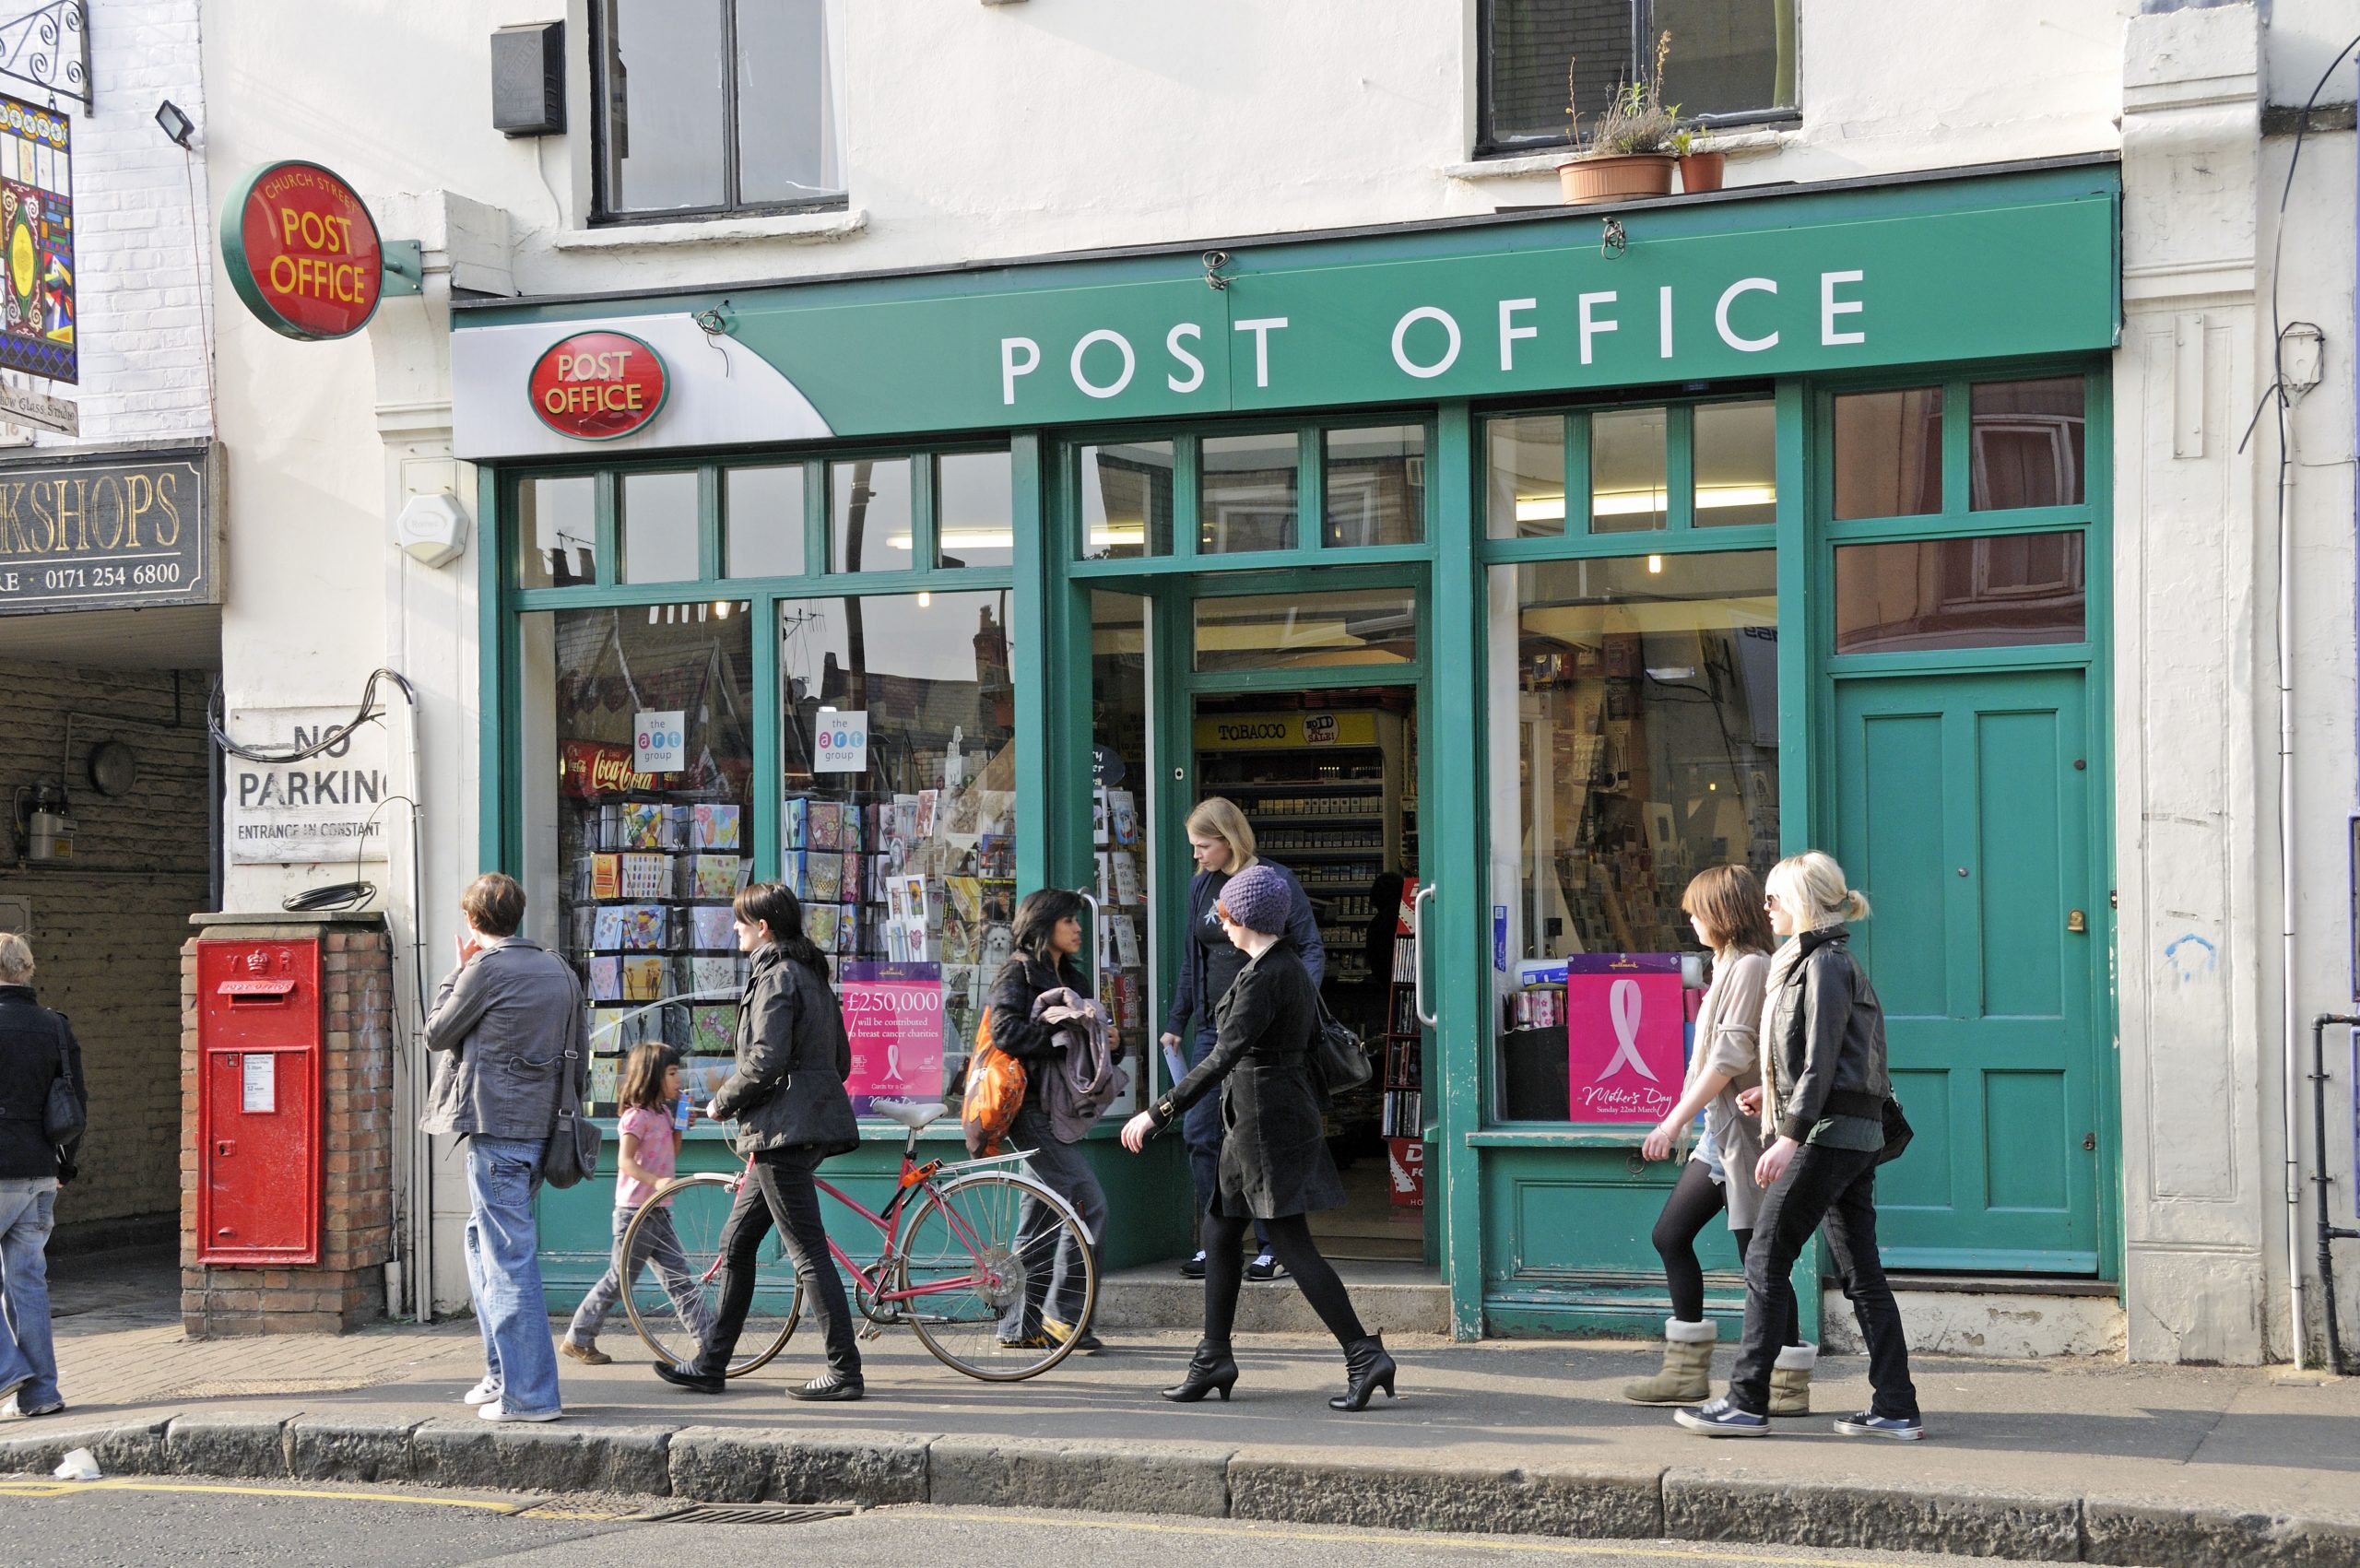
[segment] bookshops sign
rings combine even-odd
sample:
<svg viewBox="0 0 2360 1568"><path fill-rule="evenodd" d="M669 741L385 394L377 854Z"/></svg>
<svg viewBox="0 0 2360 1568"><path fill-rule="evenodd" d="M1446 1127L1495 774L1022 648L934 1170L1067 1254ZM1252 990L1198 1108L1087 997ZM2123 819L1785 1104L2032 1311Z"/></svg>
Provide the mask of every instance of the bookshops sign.
<svg viewBox="0 0 2360 1568"><path fill-rule="evenodd" d="M18 466L0 466L0 615L218 602L217 512L209 493L210 462L205 448L158 454L118 454Z"/></svg>
<svg viewBox="0 0 2360 1568"><path fill-rule="evenodd" d="M388 859L386 825L398 808L389 810L388 741L382 721L367 723L313 757L298 761L264 763L231 756L224 790L230 859L239 864L312 864ZM277 752L305 749L353 717L350 709L308 708L231 709L229 728L242 745L258 751Z"/></svg>

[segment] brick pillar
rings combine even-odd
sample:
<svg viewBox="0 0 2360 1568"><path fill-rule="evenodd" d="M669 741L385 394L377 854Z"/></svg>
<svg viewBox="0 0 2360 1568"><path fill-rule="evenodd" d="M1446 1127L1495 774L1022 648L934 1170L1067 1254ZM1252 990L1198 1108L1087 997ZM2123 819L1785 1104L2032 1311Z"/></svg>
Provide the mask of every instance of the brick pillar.
<svg viewBox="0 0 2360 1568"><path fill-rule="evenodd" d="M384 1316L385 1264L394 1255L392 1055L396 1046L390 937L379 915L318 915L276 914L267 916L197 915L198 935L182 948L182 1053L181 1251L183 1328L190 1338L266 1334L349 1331ZM318 1265L294 1267L201 1266L196 1260L197 1121L199 1070L195 970L198 939L315 940L320 942L324 1035L321 1067L323 1205Z"/></svg>

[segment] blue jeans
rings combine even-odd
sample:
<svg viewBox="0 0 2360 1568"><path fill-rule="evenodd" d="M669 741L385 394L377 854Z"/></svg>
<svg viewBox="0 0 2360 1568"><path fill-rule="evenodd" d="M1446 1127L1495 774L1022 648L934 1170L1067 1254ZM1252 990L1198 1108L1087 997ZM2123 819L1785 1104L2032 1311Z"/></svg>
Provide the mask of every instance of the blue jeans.
<svg viewBox="0 0 2360 1568"><path fill-rule="evenodd" d="M31 1409L60 1401L44 1252L52 1231L57 1181L53 1178L0 1178L0 1388L28 1378L16 1391L19 1409Z"/></svg>
<svg viewBox="0 0 2360 1568"><path fill-rule="evenodd" d="M466 1140L470 1211L465 1232L465 1258L490 1380L501 1387L504 1408L524 1414L539 1414L560 1409L558 1372L537 1256L537 1235L533 1206L546 1139L500 1139L472 1134Z"/></svg>
<svg viewBox="0 0 2360 1568"><path fill-rule="evenodd" d="M635 1289L646 1267L652 1262L681 1326L700 1343L707 1337L712 1318L697 1279L690 1274L667 1208L655 1208L640 1227L636 1254L626 1261L620 1255L625 1233L643 1210L619 1208L613 1211L614 1260L582 1302L569 1326L568 1336L578 1346L593 1345L607 1317L624 1290Z"/></svg>

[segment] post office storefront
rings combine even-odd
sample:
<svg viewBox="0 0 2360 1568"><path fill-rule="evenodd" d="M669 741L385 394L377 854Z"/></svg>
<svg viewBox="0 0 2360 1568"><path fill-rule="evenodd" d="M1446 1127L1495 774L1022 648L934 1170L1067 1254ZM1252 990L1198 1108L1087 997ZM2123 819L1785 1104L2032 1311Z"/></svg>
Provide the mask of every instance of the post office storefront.
<svg viewBox="0 0 2360 1568"><path fill-rule="evenodd" d="M2107 996L2107 370L2118 316L2116 168L2090 161L1417 227L687 295L477 302L454 312L455 443L482 471L483 859L526 880L534 936L579 961L604 1046L658 1033L701 1062L727 1055L737 970L721 910L746 878L797 885L852 1009L920 1008L923 1024L861 1025L856 1095L928 1094L959 1072L1019 894L1052 883L1095 898L1098 973L1136 1079L1091 1146L1113 1201L1110 1267L1176 1259L1192 1244L1188 1181L1175 1139L1127 1157L1111 1133L1168 1075L1157 1043L1186 931L1186 811L1204 794L1233 797L1316 901L1332 1008L1364 1023L1381 1070L1330 1126L1354 1201L1322 1232L1337 1255L1421 1261L1445 1282L1459 1334L1650 1328L1666 1312L1648 1233L1672 1169L1638 1161L1638 1139L1678 1090L1682 1009L1699 976L1678 899L1696 870L1826 846L1878 903L1858 940L1887 1005L1897 1081L1921 1141L1883 1189L1888 1256L1898 1267L2116 1279L2120 1260ZM602 1184L543 1198L549 1278L578 1290L605 1262L609 1194ZM846 1167L856 1194L887 1182L903 1135L885 1121ZM691 1134L683 1167L729 1161L708 1128Z"/></svg>

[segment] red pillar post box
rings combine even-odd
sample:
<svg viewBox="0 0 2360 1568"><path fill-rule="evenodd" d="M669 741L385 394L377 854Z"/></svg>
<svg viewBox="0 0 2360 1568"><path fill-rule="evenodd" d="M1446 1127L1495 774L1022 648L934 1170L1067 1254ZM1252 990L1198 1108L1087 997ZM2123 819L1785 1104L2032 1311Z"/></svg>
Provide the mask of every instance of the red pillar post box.
<svg viewBox="0 0 2360 1568"><path fill-rule="evenodd" d="M203 1265L281 1267L319 1262L323 1197L322 1061L324 1041L320 940L204 940L196 944L197 1082L196 1261Z"/></svg>

